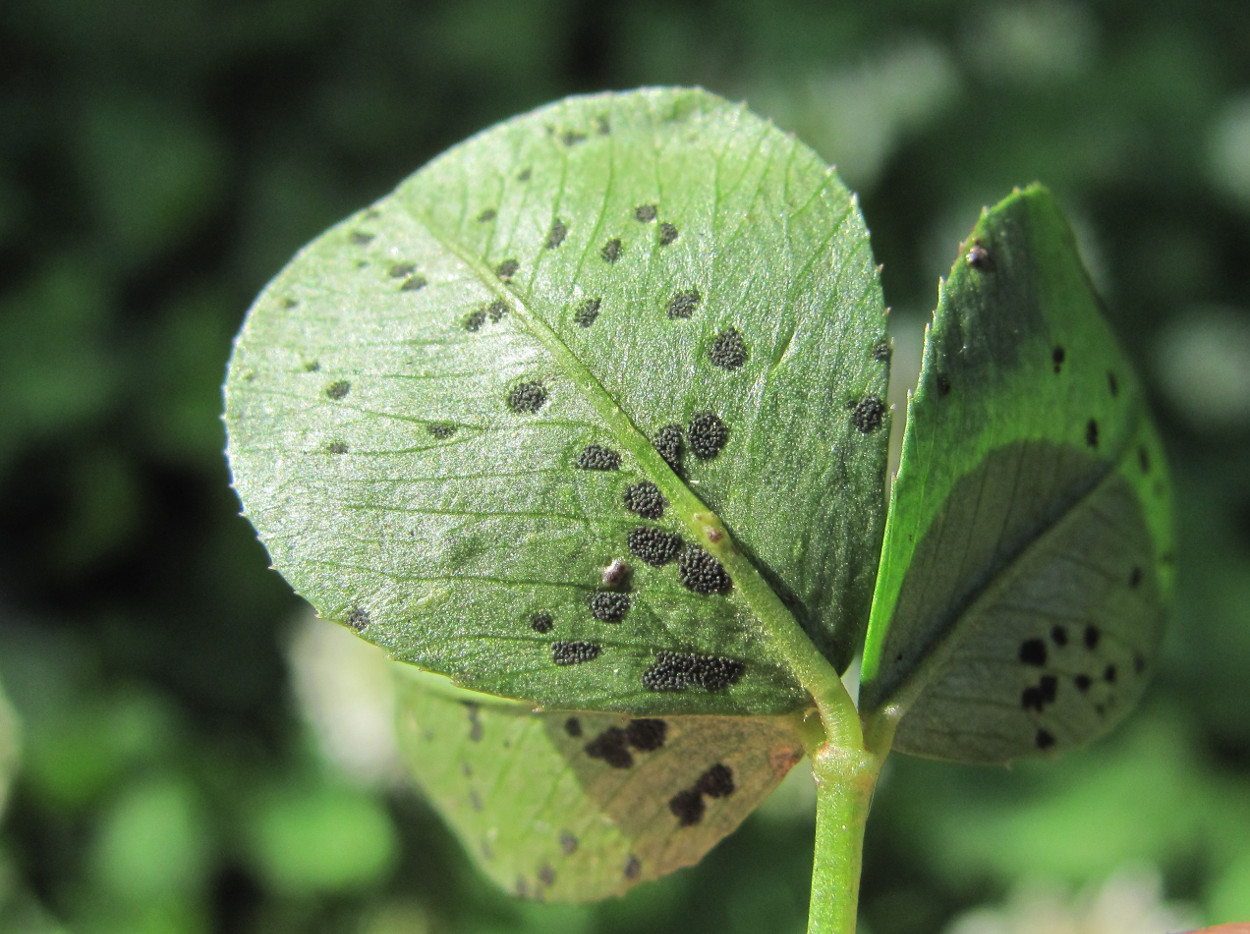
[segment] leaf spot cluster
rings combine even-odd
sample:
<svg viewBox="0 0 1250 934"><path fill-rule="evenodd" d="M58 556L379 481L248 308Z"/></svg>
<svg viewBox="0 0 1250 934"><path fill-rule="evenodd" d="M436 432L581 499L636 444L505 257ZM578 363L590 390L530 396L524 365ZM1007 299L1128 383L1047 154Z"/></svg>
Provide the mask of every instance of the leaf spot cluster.
<svg viewBox="0 0 1250 934"><path fill-rule="evenodd" d="M693 826L701 821L706 811L706 805L704 798L722 798L732 794L735 789L732 771L728 766L718 762L700 776L692 787L678 792L669 801L670 810L678 820L680 827Z"/></svg>
<svg viewBox="0 0 1250 934"><path fill-rule="evenodd" d="M558 641L552 644L552 661L558 666L567 666L585 663L598 658L602 652L602 645L580 641Z"/></svg>
<svg viewBox="0 0 1250 934"><path fill-rule="evenodd" d="M602 760L612 768L623 769L632 767L634 763L634 752L652 752L663 747L667 734L667 723L659 719L645 718L631 720L624 728L612 726L606 729L585 745L584 750L589 757Z"/></svg>
<svg viewBox="0 0 1250 934"><path fill-rule="evenodd" d="M612 238L607 241L600 251L601 256L605 262L611 264L615 263L621 254L622 244L620 238Z"/></svg>
<svg viewBox="0 0 1250 934"><path fill-rule="evenodd" d="M537 412L548 402L548 392L541 382L535 381L528 381L517 385L509 391L506 400L508 408L519 414L532 414Z"/></svg>
<svg viewBox="0 0 1250 934"><path fill-rule="evenodd" d="M326 388L325 393L327 397L337 402L347 396L351 388L351 382L344 380L341 380L330 383Z"/></svg>
<svg viewBox="0 0 1250 934"><path fill-rule="evenodd" d="M545 634L551 631L554 627L554 620L552 614L546 611L540 611L530 615L529 620L531 629L540 634Z"/></svg>
<svg viewBox="0 0 1250 934"><path fill-rule="evenodd" d="M426 425L428 433L433 437L441 440L449 438L456 433L456 427L453 423L447 422L431 422Z"/></svg>
<svg viewBox="0 0 1250 934"><path fill-rule="evenodd" d="M655 520L661 518L667 505L667 501L653 482L643 481L626 487L623 497L625 507L630 511L643 518Z"/></svg>
<svg viewBox="0 0 1250 934"><path fill-rule="evenodd" d="M684 431L680 425L673 423L661 427L653 439L652 443L656 450L674 472L680 471L682 455L685 441Z"/></svg>
<svg viewBox="0 0 1250 934"><path fill-rule="evenodd" d="M691 687L698 687L711 692L720 691L738 682L746 668L742 662L727 657L683 652L661 651L656 653L655 662L645 670L642 676L642 685L648 690L659 692L679 692Z"/></svg>
<svg viewBox="0 0 1250 934"><path fill-rule="evenodd" d="M631 599L628 594L606 591L600 591L591 595L588 602L592 617L602 622L615 623L621 622L629 611L631 604Z"/></svg>
<svg viewBox="0 0 1250 934"><path fill-rule="evenodd" d="M519 270L519 262L515 259L506 259L496 266L495 273L500 280L504 282L510 282Z"/></svg>
<svg viewBox="0 0 1250 934"><path fill-rule="evenodd" d="M582 470L614 471L619 469L621 462L620 454L614 450L598 444L592 444L585 447L579 454L575 462L575 467Z"/></svg>
<svg viewBox="0 0 1250 934"><path fill-rule="evenodd" d="M588 328L592 325L599 315L601 306L601 299L596 297L587 299L580 303L574 313L574 320L577 325L583 328Z"/></svg>
<svg viewBox="0 0 1250 934"><path fill-rule="evenodd" d="M732 582L720 561L708 552L695 545L687 545L679 555L678 566L683 585L688 589L702 595L723 594L730 590Z"/></svg>
<svg viewBox="0 0 1250 934"><path fill-rule="evenodd" d="M637 221L641 223L649 223L654 221L658 215L658 211L656 205L647 204L637 206L634 211L634 216Z"/></svg>
<svg viewBox="0 0 1250 934"><path fill-rule="evenodd" d="M627 537L628 546L632 554L653 567L659 567L669 563L677 557L682 545L681 537L652 526L640 526L630 530Z"/></svg>
<svg viewBox="0 0 1250 934"><path fill-rule="evenodd" d="M369 613L362 607L356 606L348 614L345 621L348 626L357 632L361 632L371 624L371 619Z"/></svg>
<svg viewBox="0 0 1250 934"><path fill-rule="evenodd" d="M730 327L719 333L710 346L708 354L710 362L715 366L726 371L732 371L740 368L746 363L748 356L747 346L741 334L736 328Z"/></svg>
<svg viewBox="0 0 1250 934"><path fill-rule="evenodd" d="M559 219L555 219L550 227L544 247L549 250L557 248L562 244L568 233L568 227Z"/></svg>
<svg viewBox="0 0 1250 934"><path fill-rule="evenodd" d="M680 235L677 227L670 223L665 222L660 225L660 230L659 245L666 246L676 241Z"/></svg>
<svg viewBox="0 0 1250 934"><path fill-rule="evenodd" d="M855 428L863 434L867 434L880 428L884 421L887 409L885 402L878 396L874 394L869 394L851 408L851 421Z"/></svg>
<svg viewBox="0 0 1250 934"><path fill-rule="evenodd" d="M694 414L690 420L687 431L691 451L701 459L710 459L717 456L728 440L729 430L721 418L711 411L702 411Z"/></svg>
<svg viewBox="0 0 1250 934"><path fill-rule="evenodd" d="M676 291L670 298L666 307L667 316L671 319L687 319L691 317L702 301L702 296L698 289L692 288Z"/></svg>

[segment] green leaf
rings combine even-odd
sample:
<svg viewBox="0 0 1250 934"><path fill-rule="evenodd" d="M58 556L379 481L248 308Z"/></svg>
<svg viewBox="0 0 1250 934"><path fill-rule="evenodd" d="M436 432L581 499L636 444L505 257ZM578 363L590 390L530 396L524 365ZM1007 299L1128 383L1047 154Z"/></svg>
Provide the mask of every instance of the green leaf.
<svg viewBox="0 0 1250 934"><path fill-rule="evenodd" d="M485 873L507 891L534 898L559 901L588 901L622 893L634 885L697 862L714 844L734 830L804 755L791 719L778 717L702 717L630 718L616 713L534 713L528 706L458 689L436 676L397 666L400 747L407 765Z"/></svg>
<svg viewBox="0 0 1250 934"><path fill-rule="evenodd" d="M1017 192L983 215L943 288L927 340L919 385L909 405L902 460L895 483L865 652L861 697L863 710L902 712L894 744L905 752L970 761L995 761L1076 745L1112 727L1139 699L1157 646L1173 581L1170 487L1161 444L1146 410L1141 386L1102 316L1069 230L1049 193L1037 187Z"/></svg>
<svg viewBox="0 0 1250 934"><path fill-rule="evenodd" d="M448 675L462 685L551 707L673 713L780 713L808 704L793 660L813 643L843 669L862 641L880 541L886 445L884 311L864 225L852 197L812 151L742 108L696 90L651 90L571 99L496 126L436 159L388 196L310 243L260 295L239 337L226 385L229 454L238 492L276 567L323 615L346 623L399 659Z"/></svg>

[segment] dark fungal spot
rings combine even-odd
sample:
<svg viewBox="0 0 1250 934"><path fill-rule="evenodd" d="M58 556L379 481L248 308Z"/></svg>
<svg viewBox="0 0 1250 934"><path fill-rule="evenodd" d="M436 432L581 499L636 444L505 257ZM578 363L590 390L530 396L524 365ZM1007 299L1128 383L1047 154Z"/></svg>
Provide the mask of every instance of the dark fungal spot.
<svg viewBox="0 0 1250 934"><path fill-rule="evenodd" d="M728 428L720 417L711 411L703 411L693 414L687 428L690 450L701 459L710 459L716 457L727 442L729 434Z"/></svg>
<svg viewBox="0 0 1250 934"><path fill-rule="evenodd" d="M1039 682L1039 689L1044 703L1054 703L1057 697L1058 683L1057 677L1050 675L1044 675Z"/></svg>
<svg viewBox="0 0 1250 934"><path fill-rule="evenodd" d="M1051 637L1053 642L1058 646L1066 646L1068 641L1067 628L1061 625L1055 625L1051 631Z"/></svg>
<svg viewBox="0 0 1250 934"><path fill-rule="evenodd" d="M1140 467L1143 473L1148 473L1150 470L1150 459L1149 454L1146 448L1143 446L1138 448L1138 456Z"/></svg>
<svg viewBox="0 0 1250 934"><path fill-rule="evenodd" d="M1112 397L1118 396L1119 388L1117 376L1113 371L1107 371L1108 387Z"/></svg>
<svg viewBox="0 0 1250 934"><path fill-rule="evenodd" d="M484 324L487 317L487 313L485 308L478 308L466 315L462 321L462 325L465 330L471 332L477 332Z"/></svg>
<svg viewBox="0 0 1250 934"><path fill-rule="evenodd" d="M640 205L635 208L634 215L635 219L642 223L649 223L656 219L658 212L655 205Z"/></svg>
<svg viewBox="0 0 1250 934"><path fill-rule="evenodd" d="M663 516L667 502L656 485L648 481L643 481L626 488L623 495L624 504L627 509L643 518L656 520Z"/></svg>
<svg viewBox="0 0 1250 934"><path fill-rule="evenodd" d="M491 208L487 208L480 212L477 217L477 221L484 223L492 221L497 217L497 213L495 209Z"/></svg>
<svg viewBox="0 0 1250 934"><path fill-rule="evenodd" d="M456 426L448 422L430 422L426 427L429 434L437 439L445 439L450 437L456 433Z"/></svg>
<svg viewBox="0 0 1250 934"><path fill-rule="evenodd" d="M560 246L566 237L568 232L567 227L560 219L554 220L548 233L546 241L544 245L546 249L554 249Z"/></svg>
<svg viewBox="0 0 1250 934"><path fill-rule="evenodd" d="M686 588L702 595L721 594L725 593L732 587L732 581L720 561L706 551L694 545L688 545L680 554L678 561L679 572L683 584Z"/></svg>
<svg viewBox="0 0 1250 934"><path fill-rule="evenodd" d="M471 742L478 742L482 739L483 733L483 727L479 719L480 705L474 702L465 702L464 705L470 726L469 738Z"/></svg>
<svg viewBox="0 0 1250 934"><path fill-rule="evenodd" d="M304 365L304 371L310 373L319 372L321 368L319 361L314 360Z"/></svg>
<svg viewBox="0 0 1250 934"><path fill-rule="evenodd" d="M525 168L518 173L517 180L521 182L528 182L532 176L532 170L529 168Z"/></svg>
<svg viewBox="0 0 1250 934"><path fill-rule="evenodd" d="M892 347L888 338L883 338L874 346L873 353L874 360L881 362L887 362L891 359L892 353Z"/></svg>
<svg viewBox="0 0 1250 934"><path fill-rule="evenodd" d="M519 269L519 262L515 259L506 259L495 268L495 273L499 279L505 282L509 281L515 276Z"/></svg>
<svg viewBox="0 0 1250 934"><path fill-rule="evenodd" d="M1021 643L1019 655L1020 661L1025 664L1040 667L1046 665L1047 652L1045 643L1040 639L1029 639Z"/></svg>
<svg viewBox="0 0 1250 934"><path fill-rule="evenodd" d="M600 591L591 595L588 602L591 614L594 618L602 622L617 623L624 619L630 607L631 601L628 594Z"/></svg>
<svg viewBox="0 0 1250 934"><path fill-rule="evenodd" d="M406 292L417 291L423 288L428 284L428 280L424 276L416 275L405 280L400 287L401 291Z"/></svg>
<svg viewBox="0 0 1250 934"><path fill-rule="evenodd" d="M709 691L718 691L734 684L740 679L745 667L742 662L725 657L666 651L656 652L656 660L642 675L643 686L648 690L660 692L678 692L692 686Z"/></svg>
<svg viewBox="0 0 1250 934"><path fill-rule="evenodd" d="M995 264L990 253L978 240L974 240L973 245L968 251L966 255L966 261L969 266L980 271L985 271L992 270Z"/></svg>
<svg viewBox="0 0 1250 934"><path fill-rule="evenodd" d="M507 406L513 411L519 414L532 414L538 412L547 401L548 397L547 391L540 381L528 381L513 387L509 392L506 398Z"/></svg>
<svg viewBox="0 0 1250 934"><path fill-rule="evenodd" d="M603 586L613 588L622 588L628 583L632 570L626 562L620 559L615 559L602 570L601 579Z"/></svg>
<svg viewBox="0 0 1250 934"><path fill-rule="evenodd" d="M1103 673L1103 680L1109 684L1115 683L1117 679L1117 669L1115 665L1107 665Z"/></svg>
<svg viewBox="0 0 1250 934"><path fill-rule="evenodd" d="M543 634L550 632L554 627L554 621L550 612L543 611L531 614L529 618L531 629L538 633Z"/></svg>
<svg viewBox="0 0 1250 934"><path fill-rule="evenodd" d="M669 245L679 238L679 230L673 225L669 223L661 223L660 230L659 245L664 246Z"/></svg>
<svg viewBox="0 0 1250 934"><path fill-rule="evenodd" d="M701 302L701 293L696 289L686 289L675 292L668 302L666 309L667 314L670 319L685 319L690 318Z"/></svg>
<svg viewBox="0 0 1250 934"><path fill-rule="evenodd" d="M696 784L696 789L704 795L711 798L720 798L727 797L735 791L732 769L721 763L714 765L701 775Z"/></svg>
<svg viewBox="0 0 1250 934"><path fill-rule="evenodd" d="M289 297L284 297L282 300L282 307L286 310L290 310L298 305L297 301Z"/></svg>
<svg viewBox="0 0 1250 934"><path fill-rule="evenodd" d="M647 752L658 750L663 746L667 735L667 725L664 720L651 718L631 719L625 728L626 738L629 745L638 751Z"/></svg>
<svg viewBox="0 0 1250 934"><path fill-rule="evenodd" d="M578 848L579 842L577 837L569 831L564 831L560 833L559 842L562 852L566 855L572 855Z"/></svg>
<svg viewBox="0 0 1250 934"><path fill-rule="evenodd" d="M596 132L600 135L610 135L611 131L611 127L607 116L603 115L599 115L594 118Z"/></svg>
<svg viewBox="0 0 1250 934"><path fill-rule="evenodd" d="M396 263L391 266L388 273L391 278L403 278L412 274L415 270L415 264L411 263Z"/></svg>
<svg viewBox="0 0 1250 934"><path fill-rule="evenodd" d="M1087 422L1085 437L1087 446L1094 448L1098 448L1099 434L1099 428L1096 419L1091 419Z"/></svg>
<svg viewBox="0 0 1250 934"><path fill-rule="evenodd" d="M363 607L354 607L348 614L345 621L349 627L358 632L362 631L370 625L371 621L369 613Z"/></svg>
<svg viewBox="0 0 1250 934"><path fill-rule="evenodd" d="M1052 352L1052 360L1055 374L1060 374L1066 356L1065 349L1061 346L1056 346Z"/></svg>
<svg viewBox="0 0 1250 934"><path fill-rule="evenodd" d="M862 433L867 434L881 427L886 413L886 404L880 397L871 393L854 407L851 414L851 421L855 428Z"/></svg>
<svg viewBox="0 0 1250 934"><path fill-rule="evenodd" d="M349 448L347 444L340 441L327 443L326 451L331 454L339 455L346 454Z"/></svg>
<svg viewBox="0 0 1250 934"><path fill-rule="evenodd" d="M1099 629L1092 625L1087 625L1084 631L1083 640L1086 648L1092 651L1096 649L1099 643L1101 634Z"/></svg>
<svg viewBox="0 0 1250 934"><path fill-rule="evenodd" d="M601 256L605 262L611 264L616 262L620 255L622 246L621 239L614 238L607 241L600 251Z"/></svg>
<svg viewBox="0 0 1250 934"><path fill-rule="evenodd" d="M568 736L574 738L580 738L583 734L582 727L579 719L575 717L569 717L564 724L565 731Z"/></svg>
<svg viewBox="0 0 1250 934"><path fill-rule="evenodd" d="M357 231L351 233L350 238L352 244L361 246L369 244L375 237L375 235Z"/></svg>
<svg viewBox="0 0 1250 934"><path fill-rule="evenodd" d="M583 142L587 139L587 135L573 130L567 130L561 137L562 143L567 147L571 147Z"/></svg>
<svg viewBox="0 0 1250 934"><path fill-rule="evenodd" d="M345 380L340 380L332 383L326 387L325 393L328 398L337 401L343 399L349 392L351 388L350 382Z"/></svg>
<svg viewBox="0 0 1250 934"><path fill-rule="evenodd" d="M1079 674L1075 676L1074 681L1078 690L1084 693L1088 691L1092 684L1092 680L1087 674Z"/></svg>
<svg viewBox="0 0 1250 934"><path fill-rule="evenodd" d="M1037 748L1043 750L1048 749L1054 746L1056 742L1055 737L1045 729L1038 729L1035 740Z"/></svg>
<svg viewBox="0 0 1250 934"><path fill-rule="evenodd" d="M945 396L949 394L951 390L951 384L948 376L943 373L937 373L935 377L935 385L940 396Z"/></svg>
<svg viewBox="0 0 1250 934"><path fill-rule="evenodd" d="M692 826L700 822L705 812L703 797L697 789L692 788L680 791L670 799L669 804L670 811L677 817L680 827Z"/></svg>
<svg viewBox="0 0 1250 934"><path fill-rule="evenodd" d="M584 663L595 659L602 653L602 647L596 644L579 641L559 641L552 644L552 661L559 666L566 666Z"/></svg>
<svg viewBox="0 0 1250 934"><path fill-rule="evenodd" d="M745 364L748 356L747 348L741 334L736 328L731 327L719 333L710 346L708 354L710 361L714 366L729 371L736 370Z"/></svg>
<svg viewBox="0 0 1250 934"><path fill-rule="evenodd" d="M1044 710L1044 705L1042 695L1038 688L1030 686L1024 689L1021 696L1021 705L1023 710L1033 710L1040 713Z"/></svg>
<svg viewBox="0 0 1250 934"><path fill-rule="evenodd" d="M583 301L577 308L574 313L574 320L576 324L583 328L589 328L599 315L601 304L601 298L591 298Z"/></svg>
<svg viewBox="0 0 1250 934"><path fill-rule="evenodd" d="M639 858L633 854L629 854L623 868L623 876L628 880L635 880L640 877L642 867Z"/></svg>
<svg viewBox="0 0 1250 934"><path fill-rule="evenodd" d="M1130 588L1135 589L1139 587L1142 581L1143 575L1142 568L1139 566L1134 566L1131 571L1129 579L1129 584Z"/></svg>
<svg viewBox="0 0 1250 934"><path fill-rule="evenodd" d="M556 878L556 873L553 867L548 864L543 864L538 871L538 878L541 883L548 888L554 885Z"/></svg>
<svg viewBox="0 0 1250 934"><path fill-rule="evenodd" d="M633 757L627 746L627 738L625 730L618 727L610 727L595 737L585 745L584 750L589 757L602 760L612 768L623 769L631 767L633 763Z"/></svg>
<svg viewBox="0 0 1250 934"><path fill-rule="evenodd" d="M505 317L510 310L509 304L505 301L501 299L495 299L485 310L490 320L497 323Z"/></svg>
<svg viewBox="0 0 1250 934"><path fill-rule="evenodd" d="M680 471L682 454L685 441L684 432L681 426L677 424L668 424L659 429L652 441L654 447L667 464L675 471Z"/></svg>
<svg viewBox="0 0 1250 934"><path fill-rule="evenodd" d="M604 446L596 444L590 444L582 450L575 461L575 467L584 470L612 471L620 468L621 458L618 452Z"/></svg>
<svg viewBox="0 0 1250 934"><path fill-rule="evenodd" d="M677 556L682 544L680 536L651 526L640 526L630 530L627 537L628 546L632 554L648 564L657 567L662 566L674 560Z"/></svg>

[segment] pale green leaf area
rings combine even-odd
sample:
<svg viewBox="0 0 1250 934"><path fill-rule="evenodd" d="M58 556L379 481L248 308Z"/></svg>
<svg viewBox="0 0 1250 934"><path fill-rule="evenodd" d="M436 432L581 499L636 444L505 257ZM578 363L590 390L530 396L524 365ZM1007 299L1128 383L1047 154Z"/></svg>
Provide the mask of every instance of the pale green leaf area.
<svg viewBox="0 0 1250 934"><path fill-rule="evenodd" d="M238 339L226 386L229 455L238 492L277 569L326 617L346 623L402 661L451 676L460 685L549 707L668 714L778 714L810 704L794 660L816 646L841 671L858 649L868 612L883 522L888 410L884 310L865 228L853 198L814 152L743 109L700 91L668 89L571 99L500 124L442 155L372 207L337 225L300 252L258 298Z"/></svg>
<svg viewBox="0 0 1250 934"><path fill-rule="evenodd" d="M1017 192L984 214L944 284L926 346L920 383L910 403L900 471L893 487L888 527L865 652L861 698L865 710L901 715L894 745L905 752L970 761L997 761L1074 746L1108 729L1136 704L1150 670L1173 581L1170 492L1162 447L1147 413L1141 387L1102 316L1070 233L1049 193L1035 187Z"/></svg>
<svg viewBox="0 0 1250 934"><path fill-rule="evenodd" d="M405 762L430 799L435 802L483 871L503 889L529 898L569 902L601 899L695 862L736 827L769 794L804 753L790 718L686 716L635 719L621 714L534 712L528 706L457 689L441 678L396 665L399 707L398 732Z"/></svg>

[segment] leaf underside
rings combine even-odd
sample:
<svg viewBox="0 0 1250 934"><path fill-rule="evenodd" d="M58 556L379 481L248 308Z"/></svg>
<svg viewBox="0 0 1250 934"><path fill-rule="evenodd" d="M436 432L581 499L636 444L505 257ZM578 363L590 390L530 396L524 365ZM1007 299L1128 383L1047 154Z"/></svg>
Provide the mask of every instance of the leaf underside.
<svg viewBox="0 0 1250 934"><path fill-rule="evenodd" d="M1109 729L1139 700L1157 647L1173 579L1170 487L1162 447L1145 407L1142 389L1100 312L1070 232L1048 192L1036 187L1017 192L983 215L942 288L935 319L927 335L922 373L909 407L901 467L895 482L863 667L862 706L867 713L889 707L902 712L894 745L905 752L966 761L996 762L1077 745Z"/></svg>
<svg viewBox="0 0 1250 934"><path fill-rule="evenodd" d="M479 866L497 885L517 895L551 901L589 901L623 893L634 885L697 862L715 843L734 830L803 755L789 718L676 716L662 719L599 713L535 713L525 706L457 689L436 677L406 667L396 675L400 701L399 740L405 762L430 799L436 803Z"/></svg>
<svg viewBox="0 0 1250 934"><path fill-rule="evenodd" d="M396 658L450 676L460 685L549 707L671 714L780 714L809 702L772 643L753 594L773 590L820 649L842 670L863 639L883 520L882 486L886 447L884 310L864 227L851 195L813 152L743 109L697 90L655 90L572 99L498 125L438 158L376 204L341 223L303 249L258 298L238 339L226 386L229 454L236 488L277 569L326 617L346 623Z"/></svg>

